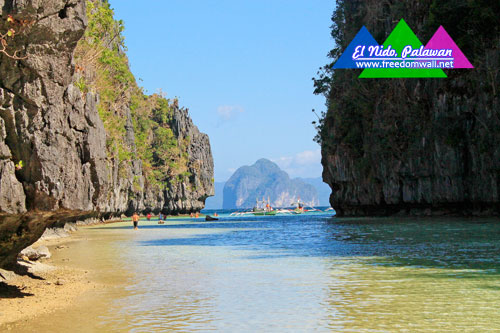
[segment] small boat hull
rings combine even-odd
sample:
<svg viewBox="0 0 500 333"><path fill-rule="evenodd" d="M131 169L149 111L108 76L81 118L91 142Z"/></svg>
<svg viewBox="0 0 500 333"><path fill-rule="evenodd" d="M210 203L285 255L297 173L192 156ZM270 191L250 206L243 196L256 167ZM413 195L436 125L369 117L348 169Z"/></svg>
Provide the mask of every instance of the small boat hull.
<svg viewBox="0 0 500 333"><path fill-rule="evenodd" d="M263 215L269 216L273 216L277 214L277 211L275 210L271 210L273 211L263 211L253 212L253 215L258 216L265 216Z"/></svg>

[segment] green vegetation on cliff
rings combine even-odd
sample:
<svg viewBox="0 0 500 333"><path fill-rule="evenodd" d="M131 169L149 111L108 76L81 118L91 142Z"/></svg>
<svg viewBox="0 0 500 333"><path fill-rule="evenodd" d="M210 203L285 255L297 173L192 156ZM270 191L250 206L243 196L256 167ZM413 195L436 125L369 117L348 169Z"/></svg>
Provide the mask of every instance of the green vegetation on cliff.
<svg viewBox="0 0 500 333"><path fill-rule="evenodd" d="M83 93L90 91L98 93L100 97L98 109L107 134L107 152L110 160L118 160L121 165L125 165L136 159L142 160L143 170L147 180L152 184L164 187L166 182L180 180L189 175L187 171L188 157L186 153L186 146L190 138L176 138L170 124L174 107L178 107L177 100L170 101L161 94L145 95L142 88L138 86L134 77L129 68L128 60L125 54L124 38L122 34L124 27L123 22L114 19L114 12L107 0L102 1L87 1L88 26L84 37L79 43L75 52L76 72L81 74L75 83Z"/></svg>
<svg viewBox="0 0 500 333"><path fill-rule="evenodd" d="M322 67L314 81L315 93L326 96L326 109L317 125L318 133L315 140L321 144L325 172L324 177L333 190L333 204L340 215L387 214L415 210L445 212L473 213L498 211L500 180L500 108L499 104L500 68L500 2L492 0L417 0L405 0L392 3L373 0L349 1L339 0L332 16L331 34L336 45L329 53L330 63ZM474 69L447 70L448 79L358 79L361 70L351 69L332 70L332 66L363 25L367 28L379 43L383 43L402 17L424 44L442 24L473 65Z"/></svg>
<svg viewBox="0 0 500 333"><path fill-rule="evenodd" d="M374 103L392 103L401 109L411 108L415 115L425 120L427 114L422 114L423 109L428 107L429 101L416 100L412 104L412 96L406 96L405 100L394 99L401 87L401 81L397 84L382 80L357 80L360 70L332 70L333 65L361 27L365 25L379 43L382 43L400 19L404 18L415 31L422 42L427 42L441 24L442 24L471 62L484 71L484 76L474 78L473 85L481 85L486 92L497 96L497 79L499 71L499 65L494 54L485 56L486 50L493 48L498 51L498 38L500 30L499 18L497 14L500 10L500 2L492 0L457 1L449 0L435 0L401 1L392 5L373 0L355 2L339 0L332 16L331 34L336 46L327 54L332 61L319 69L318 77L314 79L315 93L325 95L328 112L323 113L318 125L318 134L315 139L319 143L327 150L340 143L348 147L358 156L363 156L365 148L364 132L371 130L369 125L373 120ZM398 133L380 133L380 150L389 151L395 147L408 148L404 138L397 139ZM447 142L451 145L457 145L463 132L461 123L452 123L447 132ZM412 126L405 126L404 137L415 137L420 132ZM450 80L464 74L464 70L448 71ZM456 92L467 94L471 91L460 91L455 87ZM330 130L335 123L335 133ZM395 122L405 121L401 119L394 119Z"/></svg>

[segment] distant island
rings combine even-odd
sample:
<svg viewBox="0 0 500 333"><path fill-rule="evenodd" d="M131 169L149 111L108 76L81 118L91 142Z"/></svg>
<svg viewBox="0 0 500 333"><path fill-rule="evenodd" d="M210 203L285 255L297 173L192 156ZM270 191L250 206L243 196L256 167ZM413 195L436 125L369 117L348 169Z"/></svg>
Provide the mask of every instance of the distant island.
<svg viewBox="0 0 500 333"><path fill-rule="evenodd" d="M267 159L259 159L256 163L250 166L242 166L236 170L227 182L215 182L215 196L207 200L206 205L206 209L229 209L250 208L255 206L256 200L268 199L273 207L287 207L299 199L309 205L314 206L329 206L328 200L330 192L329 186L322 182L321 178L295 178L291 179L287 173L279 168L277 164Z"/></svg>

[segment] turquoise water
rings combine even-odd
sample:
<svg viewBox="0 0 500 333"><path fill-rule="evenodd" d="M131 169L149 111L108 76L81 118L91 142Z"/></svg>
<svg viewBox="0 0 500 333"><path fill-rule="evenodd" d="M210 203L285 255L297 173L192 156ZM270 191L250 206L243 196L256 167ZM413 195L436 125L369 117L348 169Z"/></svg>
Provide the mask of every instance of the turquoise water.
<svg viewBox="0 0 500 333"><path fill-rule="evenodd" d="M500 328L500 222L492 219L348 219L332 218L331 214L231 218L222 216L220 221L207 223L199 220L170 220L164 225L141 222L139 231L133 232L129 224L96 227L84 230L88 235L109 232L133 237L121 238L110 245L120 254L112 259L116 266L126 267L130 274L122 290L98 296L110 300L86 327L103 331L208 331L243 332L376 331L438 332L447 331L491 331ZM111 259L101 258L105 263Z"/></svg>

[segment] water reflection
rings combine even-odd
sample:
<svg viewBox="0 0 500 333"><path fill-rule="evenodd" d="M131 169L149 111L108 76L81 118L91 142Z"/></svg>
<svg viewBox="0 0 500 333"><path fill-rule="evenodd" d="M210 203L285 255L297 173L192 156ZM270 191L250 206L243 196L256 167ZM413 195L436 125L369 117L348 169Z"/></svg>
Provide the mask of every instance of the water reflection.
<svg viewBox="0 0 500 333"><path fill-rule="evenodd" d="M221 223L190 225L191 232L182 237L172 237L143 240L138 243L145 248L185 249L191 249L200 255L200 263L220 252L219 260L210 261L210 266L217 274L206 275L204 282L214 287L209 308L212 327L218 328L278 330L286 328L341 330L411 330L488 329L500 324L500 316L496 308L496 300L500 294L499 272L500 266L500 225L497 220L383 219L333 219L322 217L311 219L303 217L292 219L269 219L250 221L227 221ZM183 228L177 225L165 227L170 230ZM207 294L207 284L201 287Z"/></svg>
<svg viewBox="0 0 500 333"><path fill-rule="evenodd" d="M341 266L347 273L331 275L334 282L329 285L329 306L342 315L331 319L329 327L338 330L350 330L359 331L372 330L391 331L398 330L421 331L489 331L500 326L500 314L497 308L500 286L499 276L500 260L499 234L500 226L497 220L441 220L383 219L379 220L338 220L331 223L336 227L334 238L342 240L349 246L354 246L356 253L350 264L343 264L333 258L328 269L335 273Z"/></svg>
<svg viewBox="0 0 500 333"><path fill-rule="evenodd" d="M165 226L153 226L163 229L183 229L216 230L220 232L190 233L188 237L174 238L160 238L143 241L140 245L147 246L227 246L250 250L269 251L268 255L275 256L275 250L287 251L277 256L318 256L322 257L341 256L373 257L372 262L384 265L406 265L420 267L447 267L481 269L498 269L500 265L500 226L499 220L470 220L462 221L455 219L337 219L317 216L314 220L304 216L296 219L281 217L266 220L246 221L234 221L218 223L196 223ZM248 257L257 259L263 257L260 255Z"/></svg>
<svg viewBox="0 0 500 333"><path fill-rule="evenodd" d="M222 219L211 223L181 220L162 225L142 224L138 232L132 232L129 225L99 227L86 230L90 235L111 232L129 236L108 244L117 256L101 258L102 264L122 266L130 273L125 288L117 295L108 295L113 301L88 328L101 331L125 330L134 332L153 331L277 331L490 331L500 327L500 314L497 301L500 296L500 226L499 220L419 219L334 219L324 215L305 216ZM80 308L79 316L86 316Z"/></svg>

